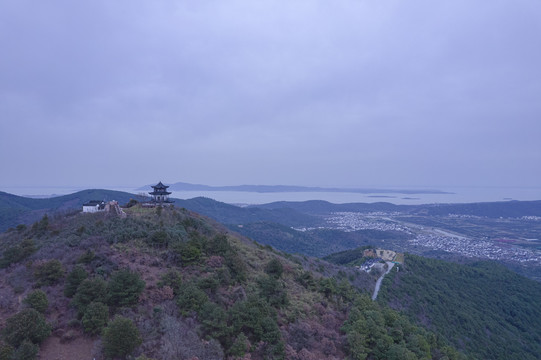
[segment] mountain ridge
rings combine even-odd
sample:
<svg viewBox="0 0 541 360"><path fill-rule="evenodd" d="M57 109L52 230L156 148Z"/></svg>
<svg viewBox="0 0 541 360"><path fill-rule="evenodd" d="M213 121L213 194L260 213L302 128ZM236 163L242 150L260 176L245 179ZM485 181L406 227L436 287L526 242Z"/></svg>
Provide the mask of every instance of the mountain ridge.
<svg viewBox="0 0 541 360"><path fill-rule="evenodd" d="M212 360L235 359L290 359L294 360L351 358L390 359L405 353L409 359L462 359L461 354L448 346L445 340L412 323L396 311L371 301L369 295L375 281L371 275L310 258L285 254L228 231L222 225L186 209L169 207L147 208L137 205L125 209L125 218L108 212L69 214L65 216L45 217L33 225L0 234L0 321L1 331L0 350L10 359L25 351L32 350L31 359L54 360L64 353L74 353L79 358L125 358L132 353L134 358L169 360L198 358ZM119 322L130 328L131 335L121 341L125 332L118 330ZM369 319L375 322L368 327L364 326Z"/></svg>
<svg viewBox="0 0 541 360"><path fill-rule="evenodd" d="M177 182L169 185L169 190L180 191L230 191L249 192L264 193L287 192L332 192L355 193L363 193L361 194L374 193L403 194L451 194L453 193L439 190L425 189L419 189L415 190L409 189L393 189L371 188L354 188L306 186L290 185L241 185L215 186L199 184L194 184L182 182ZM150 185L146 185L136 190L144 190L148 189Z"/></svg>

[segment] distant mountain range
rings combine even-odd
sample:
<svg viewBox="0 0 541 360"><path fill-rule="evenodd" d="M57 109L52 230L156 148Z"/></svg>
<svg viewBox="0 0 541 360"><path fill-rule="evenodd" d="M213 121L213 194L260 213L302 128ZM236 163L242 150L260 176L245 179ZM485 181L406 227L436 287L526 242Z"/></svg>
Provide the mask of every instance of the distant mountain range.
<svg viewBox="0 0 541 360"><path fill-rule="evenodd" d="M234 225L253 223L262 221L296 227L315 227L322 221L321 215L343 211L358 212L397 211L406 212L412 214L433 215L462 214L494 218L503 217L541 216L541 201L515 201L457 204L397 205L385 202L337 204L318 200L299 202L280 202L244 207L235 206L203 197L198 197L186 200L174 199L174 206L186 208L212 218L222 223ZM132 198L138 199L139 195L125 192L99 189L82 190L72 194L42 199L29 198L6 193L0 191L0 232L20 224L29 224L38 220L46 213L50 214L82 208L82 204L91 200L115 200L124 205Z"/></svg>
<svg viewBox="0 0 541 360"><path fill-rule="evenodd" d="M325 201L317 200L311 200L300 202L283 201L249 206L265 209L271 209L286 208L298 211L306 214L315 215L328 214L334 212L391 212L395 211L411 214L430 216L445 216L451 214L456 214L494 218L505 217L541 216L541 200L527 201L519 201L515 200L511 201L465 203L447 204L397 205L385 202L365 203L352 203L336 204Z"/></svg>
<svg viewBox="0 0 541 360"><path fill-rule="evenodd" d="M287 185L247 185L225 186L213 186L198 184L193 184L180 182L169 185L169 190L178 191L230 191L245 192L268 193L291 192L328 192L351 193L359 193L366 194L377 193L400 194L451 194L450 192L428 189L391 189L369 188L356 188L314 187ZM147 190L150 185L146 185L136 190Z"/></svg>
<svg viewBox="0 0 541 360"><path fill-rule="evenodd" d="M38 199L19 196L0 191L0 233L19 224L30 224L38 220L45 214L51 215L60 212L65 212L82 209L82 204L91 200L103 200L107 201L114 200L118 201L120 205L126 204L131 198L142 200L139 195L124 192L100 189L82 190L72 194L42 199ZM267 209L240 207L216 201L208 198L197 197L189 200L174 199L174 205L194 211L226 224L241 224L262 221L274 222L289 226L313 226L319 223L320 219L289 208Z"/></svg>

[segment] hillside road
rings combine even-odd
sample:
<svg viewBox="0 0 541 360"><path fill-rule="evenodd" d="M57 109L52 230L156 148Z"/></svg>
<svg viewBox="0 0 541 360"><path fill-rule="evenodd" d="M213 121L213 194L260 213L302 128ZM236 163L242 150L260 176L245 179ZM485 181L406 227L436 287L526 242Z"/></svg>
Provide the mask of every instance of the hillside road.
<svg viewBox="0 0 541 360"><path fill-rule="evenodd" d="M379 292L382 281L385 275L387 274L391 271L395 264L393 262L387 261L388 268L386 272L379 277L376 283L376 284L373 295L372 296L372 300L374 300L376 299Z"/></svg>

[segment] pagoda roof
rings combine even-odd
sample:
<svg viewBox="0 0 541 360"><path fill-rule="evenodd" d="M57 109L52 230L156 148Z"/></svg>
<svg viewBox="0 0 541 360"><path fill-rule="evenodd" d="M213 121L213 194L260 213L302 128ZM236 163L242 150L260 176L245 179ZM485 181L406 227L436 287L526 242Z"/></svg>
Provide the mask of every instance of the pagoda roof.
<svg viewBox="0 0 541 360"><path fill-rule="evenodd" d="M169 187L169 186L164 185L161 181L156 185L150 187L153 187L151 188L158 189L165 189Z"/></svg>
<svg viewBox="0 0 541 360"><path fill-rule="evenodd" d="M149 192L150 195L170 195L171 193L172 192L168 192L163 190L161 191L157 191Z"/></svg>

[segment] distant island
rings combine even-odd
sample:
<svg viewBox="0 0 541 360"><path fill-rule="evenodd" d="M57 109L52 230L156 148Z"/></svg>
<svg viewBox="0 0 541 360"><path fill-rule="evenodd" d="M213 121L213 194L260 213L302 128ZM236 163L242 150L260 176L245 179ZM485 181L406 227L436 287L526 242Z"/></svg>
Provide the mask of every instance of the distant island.
<svg viewBox="0 0 541 360"><path fill-rule="evenodd" d="M447 192L439 190L427 189L392 189L370 188L356 188L314 187L287 185L246 185L224 186L213 186L198 184L193 184L180 182L169 185L169 189L175 191L231 191L244 192L267 193L300 192L324 192L353 193L370 194L377 193L400 194L454 194L451 192ZM149 185L145 185L136 190L144 190L148 189Z"/></svg>

